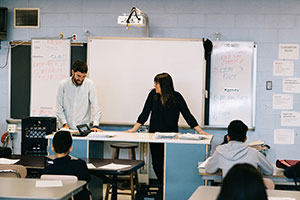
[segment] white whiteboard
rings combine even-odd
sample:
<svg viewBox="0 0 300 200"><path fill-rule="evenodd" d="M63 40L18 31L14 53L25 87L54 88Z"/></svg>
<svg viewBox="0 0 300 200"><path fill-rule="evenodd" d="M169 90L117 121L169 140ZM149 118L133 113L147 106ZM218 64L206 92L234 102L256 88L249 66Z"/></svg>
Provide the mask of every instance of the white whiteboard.
<svg viewBox="0 0 300 200"><path fill-rule="evenodd" d="M255 104L255 91L256 69L256 47L253 42L225 42L217 41L213 43L213 50L211 60L211 70L210 91L209 126L221 126L226 127L233 119L239 119L248 125L248 127L254 128Z"/></svg>
<svg viewBox="0 0 300 200"><path fill-rule="evenodd" d="M153 87L154 79L155 75L162 72L167 72L172 76L175 88L178 91L183 95L191 111L201 125L203 118L205 69L204 52L202 40L198 39L172 39L138 38L104 38L90 37L88 40L88 57L89 77L96 83L99 103L102 113L101 124L134 124L142 110L143 106L148 94ZM181 115L179 125L182 126L188 126Z"/></svg>
<svg viewBox="0 0 300 200"><path fill-rule="evenodd" d="M57 91L60 81L70 76L70 64L71 60L70 53L71 52L70 45L70 40L52 39L32 39L31 54L31 87L30 110L30 116L55 116L56 112L56 99Z"/></svg>

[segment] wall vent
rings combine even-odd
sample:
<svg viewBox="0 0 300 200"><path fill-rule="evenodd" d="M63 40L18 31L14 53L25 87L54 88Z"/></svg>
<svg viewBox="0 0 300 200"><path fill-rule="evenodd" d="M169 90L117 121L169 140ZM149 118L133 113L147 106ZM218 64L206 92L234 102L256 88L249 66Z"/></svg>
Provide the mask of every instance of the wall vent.
<svg viewBox="0 0 300 200"><path fill-rule="evenodd" d="M14 8L14 28L39 28L40 26L40 8Z"/></svg>

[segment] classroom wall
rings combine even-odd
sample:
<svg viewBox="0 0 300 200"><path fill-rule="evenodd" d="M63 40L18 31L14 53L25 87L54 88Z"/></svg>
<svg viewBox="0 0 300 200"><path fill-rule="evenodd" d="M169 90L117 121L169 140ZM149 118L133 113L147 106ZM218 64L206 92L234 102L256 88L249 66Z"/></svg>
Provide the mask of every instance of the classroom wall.
<svg viewBox="0 0 300 200"><path fill-rule="evenodd" d="M273 94L282 93L282 77L273 77L273 61L278 59L278 44L283 43L300 43L300 1L294 0L209 0L122 0L32 0L0 0L0 6L9 7L8 41L29 40L34 37L54 37L63 31L66 38L73 33L77 33L79 41L86 41L84 30L88 30L92 36L122 36L137 37L144 36L144 28L130 27L129 31L117 24L117 17L123 13L128 13L133 6L137 7L147 13L149 17L151 37L204 38L215 40L215 32L221 33L220 39L226 41L230 40L239 41L254 41L258 45L257 66L256 130L248 133L249 141L261 139L271 146L268 156L272 162L279 158L300 159L300 140L298 134L300 129L296 127L280 127L280 110L272 110L272 100ZM13 9L18 7L36 7L41 9L41 27L37 29L13 29ZM6 130L5 120L8 116L8 72L8 66L0 70L0 134ZM295 130L295 145L283 145L273 144L273 131L278 128L291 128ZM225 130L206 130L215 135L214 144L221 143ZM7 49L1 47L0 54L0 67L6 62ZM299 94L294 94L294 110L299 112L300 108ZM268 79L273 81L273 90L269 91L265 90L265 83ZM294 77L300 77L299 60L296 59ZM7 45L6 41L0 44Z"/></svg>

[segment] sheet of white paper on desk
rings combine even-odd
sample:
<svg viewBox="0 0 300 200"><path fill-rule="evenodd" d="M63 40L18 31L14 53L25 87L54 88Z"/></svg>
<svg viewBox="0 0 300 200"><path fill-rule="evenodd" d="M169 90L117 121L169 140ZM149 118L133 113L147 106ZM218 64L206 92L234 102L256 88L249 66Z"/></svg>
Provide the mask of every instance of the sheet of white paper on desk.
<svg viewBox="0 0 300 200"><path fill-rule="evenodd" d="M14 164L18 162L20 160L18 159L14 159L0 158L0 164Z"/></svg>
<svg viewBox="0 0 300 200"><path fill-rule="evenodd" d="M36 181L36 187L62 187L63 185L62 180L40 180Z"/></svg>
<svg viewBox="0 0 300 200"><path fill-rule="evenodd" d="M179 134L177 133L163 133L158 132L154 133L154 138L158 138L156 139L161 138L174 138Z"/></svg>
<svg viewBox="0 0 300 200"><path fill-rule="evenodd" d="M296 200L296 198L286 197L268 197L268 200Z"/></svg>
<svg viewBox="0 0 300 200"><path fill-rule="evenodd" d="M132 165L128 165L120 164L111 163L100 167L97 168L102 169L116 170L126 168L131 166Z"/></svg>
<svg viewBox="0 0 300 200"><path fill-rule="evenodd" d="M88 169L92 169L97 168L91 163L87 163L87 165Z"/></svg>
<svg viewBox="0 0 300 200"><path fill-rule="evenodd" d="M199 162L198 164L198 168L204 169L206 165L206 163L212 158L210 157L208 158L203 162Z"/></svg>
<svg viewBox="0 0 300 200"><path fill-rule="evenodd" d="M178 135L179 140L180 139L189 140L201 140L205 138L203 135L195 134L188 133L186 134L182 134Z"/></svg>
<svg viewBox="0 0 300 200"><path fill-rule="evenodd" d="M95 132L91 132L88 136L88 138L96 138L103 137L107 137L110 138L108 137L113 137L117 134L109 133Z"/></svg>

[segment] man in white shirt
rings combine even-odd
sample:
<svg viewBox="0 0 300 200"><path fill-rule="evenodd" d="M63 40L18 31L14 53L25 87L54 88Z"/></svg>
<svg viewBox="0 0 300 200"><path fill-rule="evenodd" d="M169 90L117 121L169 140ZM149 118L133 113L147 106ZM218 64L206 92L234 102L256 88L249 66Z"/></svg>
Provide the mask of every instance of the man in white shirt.
<svg viewBox="0 0 300 200"><path fill-rule="evenodd" d="M100 109L98 105L96 89L95 83L91 79L86 78L88 69L86 63L78 60L73 63L72 70L72 76L66 79L62 80L59 86L57 97L57 116L64 129L65 128L70 129L77 129L76 126L82 124L89 124L91 119L91 108L93 108L93 131L101 131L98 126L100 121L101 113Z"/></svg>

